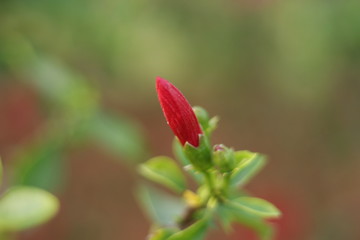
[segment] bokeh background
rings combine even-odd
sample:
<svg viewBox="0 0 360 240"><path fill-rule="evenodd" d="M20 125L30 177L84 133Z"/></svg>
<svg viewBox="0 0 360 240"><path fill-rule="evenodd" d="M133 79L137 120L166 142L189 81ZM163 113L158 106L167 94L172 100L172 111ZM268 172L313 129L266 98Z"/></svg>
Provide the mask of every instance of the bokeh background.
<svg viewBox="0 0 360 240"><path fill-rule="evenodd" d="M0 153L5 165L7 185L24 184L39 186L56 194L61 200L61 212L50 222L40 227L17 234L15 239L24 240L50 239L55 240L144 239L151 224L134 197L139 180L135 165L153 155L171 155L172 134L166 124L159 106L154 87L155 76L161 76L171 81L180 88L192 104L205 107L210 113L222 117L213 143L224 143L237 149L246 149L267 154L270 162L246 189L273 202L284 212L283 218L275 222L278 229L276 240L360 240L360 189L360 1L290 0L216 0L212 1L116 0L44 1L3 0L0 4ZM248 230L236 226L234 233L226 236L215 230L211 232L209 239L255 239Z"/></svg>

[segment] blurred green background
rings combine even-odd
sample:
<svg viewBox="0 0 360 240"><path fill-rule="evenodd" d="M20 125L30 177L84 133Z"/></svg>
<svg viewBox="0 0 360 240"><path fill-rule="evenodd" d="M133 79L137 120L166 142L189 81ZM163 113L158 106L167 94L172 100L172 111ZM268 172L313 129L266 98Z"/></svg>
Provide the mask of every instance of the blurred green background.
<svg viewBox="0 0 360 240"><path fill-rule="evenodd" d="M61 199L61 210L57 217L46 225L17 234L16 239L25 240L50 239L54 240L145 239L150 223L139 207L134 197L134 189L139 179L135 171L136 164L154 155L171 154L172 133L167 127L158 103L154 87L156 75L164 77L179 87L193 105L203 106L213 115L222 117L213 143L222 143L235 148L264 153L269 156L269 164L247 188L258 196L274 202L284 213L283 218L275 222L278 229L277 240L360 240L358 224L360 220L359 190L360 154L360 1L291 0L175 1L116 0L44 1L3 0L0 4L0 153L5 165L6 185L23 184L41 187L54 193ZM234 233L225 237L221 232L214 230L208 239L255 239L252 233L241 227L235 227Z"/></svg>

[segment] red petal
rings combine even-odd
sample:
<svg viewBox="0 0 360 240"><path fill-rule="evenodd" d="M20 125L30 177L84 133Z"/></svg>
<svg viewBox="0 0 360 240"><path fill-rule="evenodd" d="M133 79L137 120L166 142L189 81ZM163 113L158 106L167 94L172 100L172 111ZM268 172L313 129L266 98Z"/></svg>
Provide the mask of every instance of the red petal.
<svg viewBox="0 0 360 240"><path fill-rule="evenodd" d="M202 133L199 123L191 106L183 95L176 87L166 80L158 77L156 79L156 87L158 95L159 100L164 114L168 124L174 133L178 138L183 145L187 142L195 147L199 147L199 134L203 134Z"/></svg>

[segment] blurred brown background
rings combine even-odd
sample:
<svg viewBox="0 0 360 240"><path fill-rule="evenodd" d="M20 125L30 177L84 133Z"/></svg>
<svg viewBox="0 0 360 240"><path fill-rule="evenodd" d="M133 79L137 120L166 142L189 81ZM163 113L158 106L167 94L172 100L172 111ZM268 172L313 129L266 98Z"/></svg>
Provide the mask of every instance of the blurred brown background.
<svg viewBox="0 0 360 240"><path fill-rule="evenodd" d="M222 143L235 148L264 153L269 156L269 163L247 188L256 195L274 202L283 212L283 218L275 222L278 229L277 240L359 240L360 201L360 4L359 0L337 1L311 0L165 1L123 0L39 1L5 0L0 3L0 154L5 164L7 185L20 183L40 186L54 193L61 199L61 210L57 217L46 225L18 234L16 239L27 240L50 239L54 240L145 239L150 224L135 198L135 189L139 180L135 170L136 164L158 154L171 155L172 134L166 124L159 106L154 88L155 76L159 75L173 82L187 97L192 104L205 107L210 113L222 117L213 143ZM208 239L255 239L248 230L235 226L235 232L227 237L215 229Z"/></svg>

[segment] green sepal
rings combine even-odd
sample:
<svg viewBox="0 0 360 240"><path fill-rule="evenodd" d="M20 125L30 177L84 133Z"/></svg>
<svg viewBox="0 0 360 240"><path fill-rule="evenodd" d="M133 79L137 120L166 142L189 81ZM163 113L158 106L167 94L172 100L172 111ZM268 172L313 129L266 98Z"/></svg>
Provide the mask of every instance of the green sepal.
<svg viewBox="0 0 360 240"><path fill-rule="evenodd" d="M202 174L198 171L195 169L187 157L184 152L184 148L183 147L177 138L175 136L173 143L173 152L177 160L181 162L184 167L183 166L184 171L185 171L191 175L197 183L202 184L204 180L202 179L204 178Z"/></svg>
<svg viewBox="0 0 360 240"><path fill-rule="evenodd" d="M159 156L155 157L140 165L139 172L145 177L153 181L166 186L175 191L179 193L183 192L186 189L185 178L182 172L173 159L165 156Z"/></svg>
<svg viewBox="0 0 360 240"><path fill-rule="evenodd" d="M212 156L208 139L205 135L201 134L200 136L199 134L200 142L198 147L193 146L187 142L185 144L183 150L186 156L194 167L196 169L202 172L206 171L213 166Z"/></svg>

